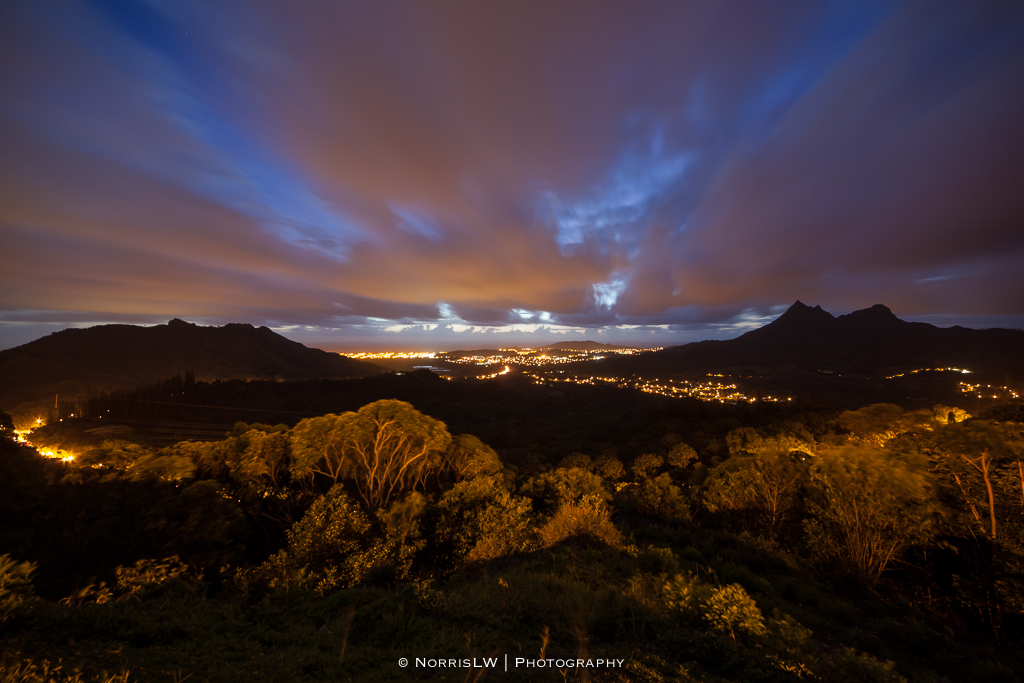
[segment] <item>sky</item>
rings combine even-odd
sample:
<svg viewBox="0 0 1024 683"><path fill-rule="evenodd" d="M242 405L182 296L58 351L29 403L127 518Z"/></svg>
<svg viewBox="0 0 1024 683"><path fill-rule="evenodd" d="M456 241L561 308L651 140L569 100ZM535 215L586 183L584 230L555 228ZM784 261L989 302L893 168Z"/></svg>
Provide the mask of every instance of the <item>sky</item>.
<svg viewBox="0 0 1024 683"><path fill-rule="evenodd" d="M203 324L250 322L324 349L443 349L538 345L573 338L652 347L734 336L772 320L796 300L840 314L882 303L903 319L978 327L1024 327L1024 9L1020 2L725 2L587 0L303 2L247 0L40 0L2 3L0 13L0 348L9 348L66 327L113 323L157 324L175 317Z"/></svg>

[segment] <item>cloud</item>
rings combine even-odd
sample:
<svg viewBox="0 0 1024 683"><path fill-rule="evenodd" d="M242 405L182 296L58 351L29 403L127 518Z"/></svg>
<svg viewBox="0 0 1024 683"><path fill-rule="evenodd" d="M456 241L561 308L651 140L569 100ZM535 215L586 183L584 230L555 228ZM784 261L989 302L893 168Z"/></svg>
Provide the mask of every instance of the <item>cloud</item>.
<svg viewBox="0 0 1024 683"><path fill-rule="evenodd" d="M839 312L882 302L903 316L1023 316L1024 131L1024 9L958 3L778 4L565 2L474 3L185 2L127 4L68 0L57 12L32 3L10 3L0 10L0 234L7 264L0 274L0 322L49 324L186 317L211 322L240 320L370 339L376 334L534 334L604 329L684 339L739 330L798 298Z"/></svg>

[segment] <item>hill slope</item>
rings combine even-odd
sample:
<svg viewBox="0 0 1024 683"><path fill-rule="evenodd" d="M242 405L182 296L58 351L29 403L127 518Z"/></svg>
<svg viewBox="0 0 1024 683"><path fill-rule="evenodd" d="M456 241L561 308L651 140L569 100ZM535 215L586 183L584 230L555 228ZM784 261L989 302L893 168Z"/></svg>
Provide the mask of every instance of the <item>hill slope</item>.
<svg viewBox="0 0 1024 683"><path fill-rule="evenodd" d="M191 370L197 380L240 379L294 380L320 378L351 378L383 372L381 367L302 345L286 338L265 327L256 328L247 324L229 324L222 327L204 327L175 319L164 325L145 327L126 325L106 325L83 329L67 329L18 347L0 352L0 407L15 415L38 411L41 402L52 406L56 394L68 399L103 390L151 383Z"/></svg>

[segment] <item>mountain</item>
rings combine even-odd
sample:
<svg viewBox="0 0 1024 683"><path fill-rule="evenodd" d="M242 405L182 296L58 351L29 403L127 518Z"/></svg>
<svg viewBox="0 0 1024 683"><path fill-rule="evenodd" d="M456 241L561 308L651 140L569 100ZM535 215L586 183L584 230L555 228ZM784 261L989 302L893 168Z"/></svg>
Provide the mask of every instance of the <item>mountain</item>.
<svg viewBox="0 0 1024 683"><path fill-rule="evenodd" d="M152 383L192 370L196 380L246 379L295 380L321 378L349 378L381 373L383 369L375 365L305 346L284 337L265 327L256 328L248 324L230 324L220 327L205 327L174 319L164 325L145 327L126 325L105 325L82 329L67 329L18 347L0 352L0 408L17 416L53 404L55 395L63 399L77 398L93 392Z"/></svg>
<svg viewBox="0 0 1024 683"><path fill-rule="evenodd" d="M966 368L974 372L976 378L987 377L1002 383L1008 378L1015 382L1024 381L1024 331L1003 329L940 328L929 324L901 320L882 304L836 317L818 306L811 307L797 301L782 315L771 323L730 340L710 340L674 347L637 357L608 358L594 365L594 371L604 373L654 375L692 375L721 372L733 376L785 378L788 382L797 378L840 376L876 379L922 368Z"/></svg>
<svg viewBox="0 0 1024 683"><path fill-rule="evenodd" d="M1021 374L1024 369L1024 331L1001 329L976 330L961 327L941 328L925 323L906 322L896 316L885 306L880 304L837 317L816 306L812 308L798 301L775 321L732 340L691 344L656 353L668 362L700 369L719 369L730 367L792 366L820 371L879 372L898 371L927 367L958 367L987 372Z"/></svg>

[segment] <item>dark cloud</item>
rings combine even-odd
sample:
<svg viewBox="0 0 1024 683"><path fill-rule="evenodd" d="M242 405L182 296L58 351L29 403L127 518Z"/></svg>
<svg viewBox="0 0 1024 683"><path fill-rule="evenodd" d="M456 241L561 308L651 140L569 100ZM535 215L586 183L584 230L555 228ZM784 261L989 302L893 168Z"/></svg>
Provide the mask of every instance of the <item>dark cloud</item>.
<svg viewBox="0 0 1024 683"><path fill-rule="evenodd" d="M130 3L68 0L58 7L12 2L0 9L0 232L6 264L0 273L0 347L22 342L30 325L184 319L267 323L322 343L343 337L383 344L387 339L532 338L562 334L667 341L733 334L770 317L797 298L839 312L884 302L904 317L1011 324L1024 314L1024 129L1024 9L1000 3L865 3L377 2L373 3L179 2Z"/></svg>

